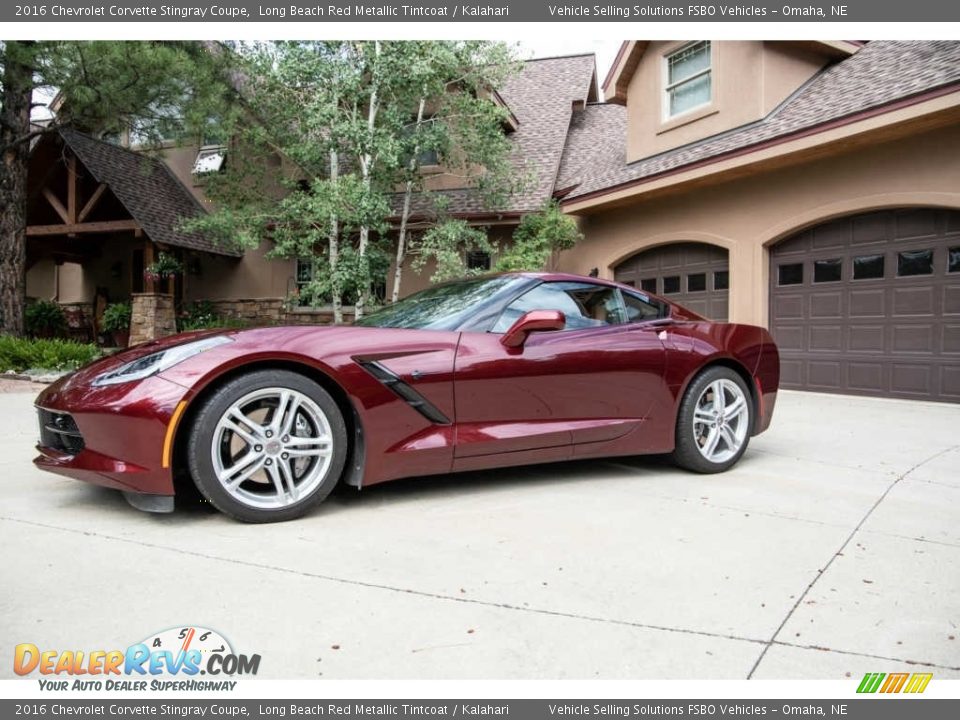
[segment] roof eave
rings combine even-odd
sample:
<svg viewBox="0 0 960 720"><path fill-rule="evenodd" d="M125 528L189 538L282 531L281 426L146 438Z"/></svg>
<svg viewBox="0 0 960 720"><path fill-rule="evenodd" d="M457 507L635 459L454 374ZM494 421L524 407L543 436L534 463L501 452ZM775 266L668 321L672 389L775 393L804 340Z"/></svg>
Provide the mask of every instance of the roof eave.
<svg viewBox="0 0 960 720"><path fill-rule="evenodd" d="M912 120L926 116L960 108L960 83L953 83L929 91L806 128L761 142L646 176L604 187L560 200L564 211L575 213L585 211L594 212L602 207L612 204L620 204L629 198L635 198L645 194L654 188L661 189L664 182L673 185L685 184L688 174L712 166L717 168L711 172L723 172L723 164L729 161L739 162L739 166L750 166L752 157L777 146L785 146L785 154L789 154L788 146L791 142L800 141L852 126L851 136L857 134L855 128L857 124L885 115L893 115L900 111L910 114L905 119L893 119L888 125L908 124ZM916 109L930 103L930 108Z"/></svg>

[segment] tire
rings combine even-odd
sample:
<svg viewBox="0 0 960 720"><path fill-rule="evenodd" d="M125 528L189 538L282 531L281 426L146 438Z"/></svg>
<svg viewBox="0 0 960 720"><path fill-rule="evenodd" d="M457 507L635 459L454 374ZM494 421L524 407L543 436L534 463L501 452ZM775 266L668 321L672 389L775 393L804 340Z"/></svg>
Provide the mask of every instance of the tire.
<svg viewBox="0 0 960 720"><path fill-rule="evenodd" d="M284 370L259 370L229 380L206 400L193 419L188 436L188 459L190 473L199 491L218 510L240 521L252 523L279 522L298 518L326 498L340 479L348 452L346 424L335 401L319 384L300 374Z"/></svg>
<svg viewBox="0 0 960 720"><path fill-rule="evenodd" d="M675 449L672 458L678 466L699 473L715 473L724 472L737 463L745 451L753 432L755 409L751 392L742 377L732 369L721 366L713 366L702 371L689 385L680 404L676 425ZM723 404L718 409L715 400L718 396L723 398Z"/></svg>

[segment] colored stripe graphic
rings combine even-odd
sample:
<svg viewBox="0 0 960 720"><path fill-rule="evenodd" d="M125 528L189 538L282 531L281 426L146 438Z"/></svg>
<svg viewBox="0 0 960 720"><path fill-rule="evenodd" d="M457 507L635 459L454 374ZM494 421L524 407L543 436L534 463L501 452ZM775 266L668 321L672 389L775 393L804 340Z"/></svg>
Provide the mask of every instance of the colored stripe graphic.
<svg viewBox="0 0 960 720"><path fill-rule="evenodd" d="M866 673L857 689L856 693L867 694L879 692L887 694L904 693L923 693L932 678L932 673L892 673L888 675L884 673Z"/></svg>
<svg viewBox="0 0 960 720"><path fill-rule="evenodd" d="M899 693L909 676L909 673L892 673L888 675L886 680L880 690L881 693Z"/></svg>
<svg viewBox="0 0 960 720"><path fill-rule="evenodd" d="M932 678L932 673L914 673L904 690L905 693L923 693Z"/></svg>
<svg viewBox="0 0 960 720"><path fill-rule="evenodd" d="M885 676L885 673L867 673L862 680L856 692L859 693L872 693L876 692Z"/></svg>

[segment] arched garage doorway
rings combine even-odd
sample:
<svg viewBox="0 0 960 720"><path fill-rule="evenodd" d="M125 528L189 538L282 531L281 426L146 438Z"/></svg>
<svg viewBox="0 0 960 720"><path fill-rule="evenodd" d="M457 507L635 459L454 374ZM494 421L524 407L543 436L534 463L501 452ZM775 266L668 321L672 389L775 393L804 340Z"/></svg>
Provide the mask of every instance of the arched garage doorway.
<svg viewBox="0 0 960 720"><path fill-rule="evenodd" d="M774 246L770 252L770 327L781 353L781 387L833 392L960 402L960 211L930 208L903 208L860 214L830 221L795 234Z"/></svg>
<svg viewBox="0 0 960 720"><path fill-rule="evenodd" d="M665 245L639 252L614 267L614 276L616 280L655 294L661 295L695 312L713 320L724 321L728 320L729 272L728 250L710 244L695 242L679 242Z"/></svg>

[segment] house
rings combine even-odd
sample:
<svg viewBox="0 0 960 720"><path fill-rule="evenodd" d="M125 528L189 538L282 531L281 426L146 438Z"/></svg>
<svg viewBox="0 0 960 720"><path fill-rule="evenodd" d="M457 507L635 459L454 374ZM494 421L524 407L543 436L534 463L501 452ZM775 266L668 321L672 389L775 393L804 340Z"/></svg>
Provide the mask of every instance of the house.
<svg viewBox="0 0 960 720"><path fill-rule="evenodd" d="M136 152L129 137L100 139L67 130L46 137L33 151L30 172L27 296L79 306L87 316L97 316L104 303L134 298L133 342L169 331L174 307L209 300L219 313L248 320L296 323L330 322L331 309L303 307L289 301L312 276L310 260L267 259L268 244L242 254L180 229L180 220L204 212L210 204L203 191L203 172L223 161L224 147L167 144L157 157ZM524 214L541 209L551 198L573 109L599 100L595 61L591 54L532 60L492 96L510 110L506 127L514 146L513 159L518 171L530 179L521 192L495 211L485 207L479 193L463 186L464 179L445 174L440 166L425 167L425 186L446 202L450 213L486 228L495 242L507 241ZM161 251L178 257L186 271L173 283L143 281L143 270ZM420 275L407 271L404 281L404 295L428 286L431 265ZM414 203L414 223L432 217L433 206L421 200ZM489 270L491 259L484 255L470 258L471 267ZM157 302L163 304L166 320L155 319ZM158 291L168 292L172 298L156 297Z"/></svg>
<svg viewBox="0 0 960 720"><path fill-rule="evenodd" d="M561 269L617 279L673 299L709 317L769 326L782 352L782 387L870 395L960 401L960 42L647 42L625 42L604 84L606 103L590 105L574 115L556 184L564 210L579 217L586 240L562 257Z"/></svg>
<svg viewBox="0 0 960 720"><path fill-rule="evenodd" d="M509 129L517 170L533 178L525 190L496 212L485 208L479 195L437 172L426 184L447 197L450 213L488 228L493 240L506 240L522 216L554 198L579 221L585 240L560 256L558 269L613 278L674 299L713 319L769 326L781 349L784 387L960 402L960 42L726 41L625 41L603 85L605 100L600 103L592 55L531 60L498 93L513 115ZM265 259L265 247L237 256L179 232L175 218L204 208L202 179L191 171L198 162L216 162L218 148L168 148L162 161L141 161L137 169L123 158L141 156L103 142L61 133L46 159L38 158L30 176L60 183L47 194L37 180L29 224L56 226L43 232L42 249L33 249L28 294L91 303L97 286L119 295L139 291L138 270L158 248L182 254L188 272L169 288L183 301L210 299L225 313L293 322L327 319L326 309L288 307L283 303L310 274L310 263ZM84 219L127 224L81 230L69 227L98 191L111 202ZM73 201L49 163L69 165L72 156L85 185ZM425 286L428 276L405 273L405 294ZM155 185L132 192L150 163ZM490 260L479 256L469 261L482 269ZM108 179L104 166L123 169ZM34 229L29 242L42 242Z"/></svg>

